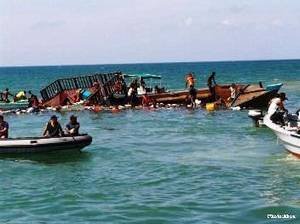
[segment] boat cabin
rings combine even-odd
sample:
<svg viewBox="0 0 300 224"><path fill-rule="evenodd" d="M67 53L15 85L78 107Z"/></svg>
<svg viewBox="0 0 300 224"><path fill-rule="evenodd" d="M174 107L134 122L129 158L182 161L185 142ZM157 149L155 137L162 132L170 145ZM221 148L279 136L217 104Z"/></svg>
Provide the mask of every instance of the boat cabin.
<svg viewBox="0 0 300 224"><path fill-rule="evenodd" d="M144 74L124 74L123 76L125 80L128 85L128 89L132 83L133 84L137 85L137 87L138 95L142 95L146 93L161 93L166 92L166 91L165 87L162 87L162 83L161 81L162 77L158 75Z"/></svg>

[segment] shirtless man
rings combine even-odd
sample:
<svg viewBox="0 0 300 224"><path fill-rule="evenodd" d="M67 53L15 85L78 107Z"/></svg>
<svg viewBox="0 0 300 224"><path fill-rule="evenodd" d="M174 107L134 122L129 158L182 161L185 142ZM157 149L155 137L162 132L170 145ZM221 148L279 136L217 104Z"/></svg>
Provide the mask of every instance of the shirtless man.
<svg viewBox="0 0 300 224"><path fill-rule="evenodd" d="M7 102L8 104L10 102L9 97L10 96L14 97L14 95L10 93L8 88L7 87L3 93L2 92L2 97L3 101Z"/></svg>
<svg viewBox="0 0 300 224"><path fill-rule="evenodd" d="M185 80L186 80L185 87L188 88L189 87L190 89L190 87L195 85L196 80L192 72L191 72L187 74Z"/></svg>

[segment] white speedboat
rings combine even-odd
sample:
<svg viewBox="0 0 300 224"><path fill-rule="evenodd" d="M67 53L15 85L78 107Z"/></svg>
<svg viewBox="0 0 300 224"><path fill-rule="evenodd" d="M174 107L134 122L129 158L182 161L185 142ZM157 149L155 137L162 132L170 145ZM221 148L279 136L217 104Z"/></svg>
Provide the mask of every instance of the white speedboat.
<svg viewBox="0 0 300 224"><path fill-rule="evenodd" d="M297 129L296 127L282 126L274 123L270 120L270 116L267 114L264 118L264 124L274 132L278 138L282 143L286 149L288 151L296 156L300 158L300 134L297 133Z"/></svg>
<svg viewBox="0 0 300 224"><path fill-rule="evenodd" d="M80 150L85 147L91 144L92 140L92 137L86 134L75 136L53 137L32 137L16 138L0 139L0 154L5 154L26 153L36 153L56 151L71 150Z"/></svg>

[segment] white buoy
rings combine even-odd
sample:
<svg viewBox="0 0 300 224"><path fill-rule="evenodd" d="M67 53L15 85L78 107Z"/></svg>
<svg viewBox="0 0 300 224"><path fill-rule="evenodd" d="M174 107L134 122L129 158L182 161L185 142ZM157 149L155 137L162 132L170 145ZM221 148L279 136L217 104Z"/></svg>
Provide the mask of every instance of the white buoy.
<svg viewBox="0 0 300 224"><path fill-rule="evenodd" d="M234 110L241 110L241 107L237 106L238 107L232 107L229 109Z"/></svg>
<svg viewBox="0 0 300 224"><path fill-rule="evenodd" d="M201 104L201 100L196 99L195 101L196 105L200 105Z"/></svg>

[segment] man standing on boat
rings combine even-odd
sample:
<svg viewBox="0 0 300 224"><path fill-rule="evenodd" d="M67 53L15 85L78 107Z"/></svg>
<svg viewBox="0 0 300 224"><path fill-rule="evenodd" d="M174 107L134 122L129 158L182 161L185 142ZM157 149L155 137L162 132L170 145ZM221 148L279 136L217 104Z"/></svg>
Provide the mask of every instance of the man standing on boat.
<svg viewBox="0 0 300 224"><path fill-rule="evenodd" d="M195 86L196 79L195 78L194 74L191 72L187 74L185 80L186 80L185 84L186 82L185 88L189 88L188 87L190 88L191 86Z"/></svg>
<svg viewBox="0 0 300 224"><path fill-rule="evenodd" d="M191 85L189 91L190 102L193 109L196 108L196 102L195 102L197 98L197 90L193 87L195 86Z"/></svg>
<svg viewBox="0 0 300 224"><path fill-rule="evenodd" d="M209 77L207 81L207 85L211 94L213 100L216 100L215 87L216 86L215 75L217 73L213 72L212 73Z"/></svg>
<svg viewBox="0 0 300 224"><path fill-rule="evenodd" d="M1 114L0 116L0 138L3 139L8 138L8 135L9 125L5 120L4 122L4 118Z"/></svg>
<svg viewBox="0 0 300 224"><path fill-rule="evenodd" d="M230 91L230 97L228 99L229 102L233 102L237 95L236 93L237 89L236 91L236 87L235 83L232 83L229 89Z"/></svg>

